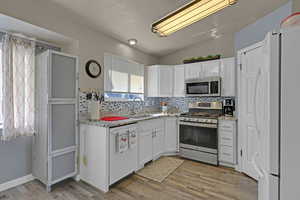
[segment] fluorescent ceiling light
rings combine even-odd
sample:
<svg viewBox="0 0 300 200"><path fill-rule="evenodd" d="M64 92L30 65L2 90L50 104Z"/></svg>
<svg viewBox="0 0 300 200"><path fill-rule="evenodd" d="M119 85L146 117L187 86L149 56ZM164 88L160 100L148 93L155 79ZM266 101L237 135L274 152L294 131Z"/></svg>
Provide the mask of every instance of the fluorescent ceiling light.
<svg viewBox="0 0 300 200"><path fill-rule="evenodd" d="M128 41L129 45L133 46L137 44L137 40L135 39L129 39Z"/></svg>
<svg viewBox="0 0 300 200"><path fill-rule="evenodd" d="M236 3L238 0L195 0L173 12L160 20L156 22L152 25L152 32L159 34L161 36L167 36L179 30L200 20L216 12Z"/></svg>

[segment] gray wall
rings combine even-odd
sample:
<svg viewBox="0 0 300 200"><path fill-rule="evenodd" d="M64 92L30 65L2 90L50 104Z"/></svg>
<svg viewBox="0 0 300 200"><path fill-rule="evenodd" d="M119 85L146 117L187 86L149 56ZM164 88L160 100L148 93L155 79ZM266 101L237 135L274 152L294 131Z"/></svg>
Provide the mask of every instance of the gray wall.
<svg viewBox="0 0 300 200"><path fill-rule="evenodd" d="M26 175L31 174L31 170L32 166L31 161L32 160L31 147L32 137L27 137L21 138L21 137L16 139L9 142L0 142L0 184L9 181Z"/></svg>
<svg viewBox="0 0 300 200"><path fill-rule="evenodd" d="M234 42L235 48L236 51L251 45L255 43L263 40L268 32L280 28L280 22L286 17L292 13L292 1L291 1L286 4L271 13L260 19L254 23L244 28L235 34Z"/></svg>

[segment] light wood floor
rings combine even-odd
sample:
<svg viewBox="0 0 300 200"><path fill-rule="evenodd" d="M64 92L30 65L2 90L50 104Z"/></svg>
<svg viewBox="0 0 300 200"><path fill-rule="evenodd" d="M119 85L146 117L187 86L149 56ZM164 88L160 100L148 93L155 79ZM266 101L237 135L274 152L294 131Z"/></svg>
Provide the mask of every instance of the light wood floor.
<svg viewBox="0 0 300 200"><path fill-rule="evenodd" d="M135 200L184 200L193 200L197 199L202 200L257 200L257 183L253 180L241 174L229 169L207 165L192 161L185 160L183 164L178 168L166 179L161 183L154 182L137 175L132 175L128 177L111 187L111 191L105 194L82 182L77 182L70 180L60 184L56 185L51 193L47 193L43 185L37 181L33 181L24 185L14 188L4 192L0 193L0 200Z"/></svg>

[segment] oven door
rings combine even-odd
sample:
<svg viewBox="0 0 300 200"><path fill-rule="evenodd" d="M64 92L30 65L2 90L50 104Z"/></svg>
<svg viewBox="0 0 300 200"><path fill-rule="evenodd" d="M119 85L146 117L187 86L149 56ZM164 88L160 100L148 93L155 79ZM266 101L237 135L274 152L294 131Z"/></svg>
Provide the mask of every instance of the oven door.
<svg viewBox="0 0 300 200"><path fill-rule="evenodd" d="M210 82L206 81L204 82L189 82L185 83L186 95L189 96L209 96L210 92Z"/></svg>
<svg viewBox="0 0 300 200"><path fill-rule="evenodd" d="M217 154L218 150L218 137L217 124L206 124L200 123L186 122L180 121L179 125L180 137L180 148L192 149L209 153Z"/></svg>

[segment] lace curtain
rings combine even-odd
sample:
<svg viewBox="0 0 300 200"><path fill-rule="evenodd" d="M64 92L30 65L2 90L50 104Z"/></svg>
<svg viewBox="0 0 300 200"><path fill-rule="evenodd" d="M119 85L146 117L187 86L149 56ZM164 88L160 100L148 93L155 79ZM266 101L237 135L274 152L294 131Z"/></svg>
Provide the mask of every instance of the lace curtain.
<svg viewBox="0 0 300 200"><path fill-rule="evenodd" d="M2 62L1 77L0 81L2 81L2 91L3 101L2 105L3 127L2 140L8 140L18 136L33 135L34 131L34 108L35 72L35 43L33 42L9 35L5 35L2 44Z"/></svg>

